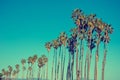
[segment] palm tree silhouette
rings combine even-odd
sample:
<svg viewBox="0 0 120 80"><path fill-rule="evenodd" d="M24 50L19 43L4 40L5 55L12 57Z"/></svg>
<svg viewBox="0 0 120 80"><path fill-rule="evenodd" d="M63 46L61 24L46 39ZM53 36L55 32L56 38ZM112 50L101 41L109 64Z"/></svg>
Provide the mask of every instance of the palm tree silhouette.
<svg viewBox="0 0 120 80"><path fill-rule="evenodd" d="M34 56L33 54L32 61L32 66L31 64L32 70L32 80L34 78L34 74L33 76L34 72L34 66L36 61L38 57L36 54Z"/></svg>
<svg viewBox="0 0 120 80"><path fill-rule="evenodd" d="M59 41L59 39L56 39L55 41L54 39L52 45L54 49L54 57L52 58L55 58L55 80L57 79L57 59L58 61L57 56L58 58L57 54L57 50L60 44ZM53 64L54 66L54 62L53 60Z"/></svg>
<svg viewBox="0 0 120 80"><path fill-rule="evenodd" d="M29 56L31 57L28 57L28 66L27 73L26 77L28 80L32 78L32 66L34 63L33 57Z"/></svg>
<svg viewBox="0 0 120 80"><path fill-rule="evenodd" d="M16 71L16 77L18 80L18 76L20 69L20 65L18 64L15 65Z"/></svg>
<svg viewBox="0 0 120 80"><path fill-rule="evenodd" d="M11 75L13 70L12 66L9 65L8 67L9 75L10 80L11 79Z"/></svg>
<svg viewBox="0 0 120 80"><path fill-rule="evenodd" d="M106 61L107 49L107 44L109 43L110 39L109 34L112 34L113 30L113 27L112 29L111 25L106 24L104 25L105 27L103 33L104 31L104 33L101 39L102 42L103 40L104 46L104 55L102 63L102 80L104 80L105 66Z"/></svg>
<svg viewBox="0 0 120 80"><path fill-rule="evenodd" d="M1 70L4 78L6 78L5 73L5 69L3 69Z"/></svg>
<svg viewBox="0 0 120 80"><path fill-rule="evenodd" d="M45 43L45 46L48 52L48 59L49 57L49 53L52 46L53 45L49 42ZM47 70L46 75L46 79L48 79L48 62L47 64Z"/></svg>
<svg viewBox="0 0 120 80"><path fill-rule="evenodd" d="M22 59L21 61L22 67L22 79L24 79L24 73L26 72L24 72L26 69L26 67L24 66L26 62L26 59Z"/></svg>
<svg viewBox="0 0 120 80"><path fill-rule="evenodd" d="M61 51L61 45L63 47L62 50L63 50L64 47L64 51L61 52L65 52L63 53L61 53L61 80L64 80L64 70L65 66L64 68L65 62L66 57L65 59L66 53L66 48L67 36L65 32L61 32L59 38L59 43L60 51ZM60 53L59 54L58 60L58 64L57 77L58 75L59 71L60 57ZM62 62L63 62L63 63L62 64ZM57 79L58 79L59 78L57 78Z"/></svg>

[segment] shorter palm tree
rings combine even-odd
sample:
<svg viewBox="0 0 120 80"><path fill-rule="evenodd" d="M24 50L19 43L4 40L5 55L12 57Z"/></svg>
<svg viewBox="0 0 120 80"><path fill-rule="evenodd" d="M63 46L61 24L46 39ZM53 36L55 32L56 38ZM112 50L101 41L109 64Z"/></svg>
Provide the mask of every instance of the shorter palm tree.
<svg viewBox="0 0 120 80"><path fill-rule="evenodd" d="M16 69L16 77L18 80L18 75L20 71L20 65L18 64L15 65Z"/></svg>
<svg viewBox="0 0 120 80"><path fill-rule="evenodd" d="M48 59L49 57L49 52L52 46L53 45L49 42L45 43L45 46L48 52ZM48 80L48 64L47 62L47 68L46 77Z"/></svg>
<svg viewBox="0 0 120 80"><path fill-rule="evenodd" d="M16 77L17 71L15 70L13 70L12 75L13 80L17 78Z"/></svg>
<svg viewBox="0 0 120 80"><path fill-rule="evenodd" d="M9 75L10 80L11 79L11 75L13 70L12 66L9 65L8 67Z"/></svg>
<svg viewBox="0 0 120 80"><path fill-rule="evenodd" d="M4 76L5 78L5 71L6 73L5 69L2 69L3 78Z"/></svg>
<svg viewBox="0 0 120 80"><path fill-rule="evenodd" d="M22 79L24 79L24 73L26 72L24 72L26 69L26 67L24 66L26 62L26 60L24 59L21 60L22 66Z"/></svg>

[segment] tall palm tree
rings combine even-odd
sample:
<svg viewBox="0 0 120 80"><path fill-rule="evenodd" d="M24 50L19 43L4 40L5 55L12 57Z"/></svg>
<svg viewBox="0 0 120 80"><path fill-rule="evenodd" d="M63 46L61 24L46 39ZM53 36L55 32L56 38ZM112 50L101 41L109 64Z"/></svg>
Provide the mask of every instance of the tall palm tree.
<svg viewBox="0 0 120 80"><path fill-rule="evenodd" d="M60 44L59 41L59 39L56 39L55 41L54 39L52 45L54 49L54 53L55 57L54 55L55 61L55 80L57 80L57 59L58 61L57 56L58 58L57 54L57 50Z"/></svg>
<svg viewBox="0 0 120 80"><path fill-rule="evenodd" d="M76 31L78 35L78 42L80 42L80 53L78 54L77 52L76 57L76 78L78 80L82 79L82 75L83 71L82 72L83 68L83 58L84 50L83 43L87 29L88 25L87 26L86 22L87 24L86 17L83 13L82 10L78 9L75 9L72 14L72 17L77 27L77 31ZM77 59L79 56L79 61ZM78 63L80 64L78 65L77 66ZM78 68L79 66L79 70Z"/></svg>
<svg viewBox="0 0 120 80"><path fill-rule="evenodd" d="M110 39L109 34L112 34L113 31L113 27L112 29L111 25L104 24L106 25L104 25L105 27L103 33L104 31L104 33L101 39L102 42L103 40L104 44L104 55L102 63L102 80L104 80L105 66L106 61L107 49L107 44L109 43Z"/></svg>
<svg viewBox="0 0 120 80"><path fill-rule="evenodd" d="M79 72L80 74L80 68L79 70L80 63L79 65L77 64L81 62L78 61L78 59L80 55L78 53L78 49L76 44L76 79L79 80L80 80L80 76ZM75 34L77 38L78 32L78 28L74 27L76 28L72 28L71 31L73 33L72 36L74 35L75 37ZM78 43L78 38L77 41L76 43Z"/></svg>
<svg viewBox="0 0 120 80"><path fill-rule="evenodd" d="M61 46L64 46L64 53L62 53L62 55L61 55L61 71L63 72L61 73L61 80L64 80L64 65L65 65L65 55L66 55L66 42L67 42L67 36L65 32L62 32L60 33L59 40L60 41L60 45L59 45L61 50ZM60 56L58 57L58 69L59 69L59 61L60 61ZM56 72L59 73L59 72ZM57 74L58 77L58 74ZM64 62L62 63L62 62ZM62 51L63 52L63 51ZM60 55L60 54L59 55ZM58 71L59 71L59 70Z"/></svg>
<svg viewBox="0 0 120 80"><path fill-rule="evenodd" d="M88 16L87 23L88 27L87 34L87 39L88 49L87 56L88 60L87 58L87 65L88 63L87 68L87 80L89 80L90 68L91 61L92 55L92 51L95 47L95 40L94 35L95 37L94 32L94 30L95 26L93 22L96 15L95 14L91 14Z"/></svg>
<svg viewBox="0 0 120 80"><path fill-rule="evenodd" d="M48 52L48 60L49 58L49 52L52 46L53 45L49 42L45 43L45 46ZM46 75L46 79L48 79L48 62L47 64L47 70Z"/></svg>
<svg viewBox="0 0 120 80"><path fill-rule="evenodd" d="M98 66L99 52L99 47L101 40L101 35L104 28L103 23L100 19L97 19L96 21L96 25L97 25L95 29L96 33L96 48L95 61L95 65L94 76L94 80L97 80L98 78Z"/></svg>
<svg viewBox="0 0 120 80"><path fill-rule="evenodd" d="M73 75L74 63L74 57L77 45L77 34L76 33L72 33L71 36L67 41L67 44L69 45L67 45L69 53L69 58L67 72L67 80L73 80L74 79Z"/></svg>
<svg viewBox="0 0 120 80"><path fill-rule="evenodd" d="M25 65L26 61L26 59L22 59L21 61L22 67L22 79L24 79L24 74L26 69Z"/></svg>

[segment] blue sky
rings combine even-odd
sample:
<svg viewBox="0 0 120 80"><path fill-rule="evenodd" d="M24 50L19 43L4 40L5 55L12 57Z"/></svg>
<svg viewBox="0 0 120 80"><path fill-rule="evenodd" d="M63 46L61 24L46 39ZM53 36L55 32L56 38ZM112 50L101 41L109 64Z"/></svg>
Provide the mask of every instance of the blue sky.
<svg viewBox="0 0 120 80"><path fill-rule="evenodd" d="M71 14L73 9L78 8L82 9L85 14L96 13L98 18L102 18L103 21L112 25L114 29L114 33L111 36L111 41L109 45L109 49L107 59L106 80L118 80L120 79L119 75L120 71L119 67L120 65L118 61L120 60L120 56L119 52L120 46L120 19L120 4L119 6L120 1L118 0L0 0L0 70L6 66L6 69L8 65L15 65L16 63L20 63L20 59L25 58L34 54L38 54L39 56L44 53L48 53L44 47L44 43L51 40L56 39L60 32L65 31L69 34L69 30L73 27L75 26L71 18Z"/></svg>

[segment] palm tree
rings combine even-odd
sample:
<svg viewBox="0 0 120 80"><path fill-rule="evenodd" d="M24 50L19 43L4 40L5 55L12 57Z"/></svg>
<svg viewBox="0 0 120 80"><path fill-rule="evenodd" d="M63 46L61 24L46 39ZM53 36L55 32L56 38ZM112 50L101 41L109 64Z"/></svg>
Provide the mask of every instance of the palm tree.
<svg viewBox="0 0 120 80"><path fill-rule="evenodd" d="M19 64L17 64L15 65L16 69L16 74L17 72L16 77L18 80L18 76L20 69L20 68Z"/></svg>
<svg viewBox="0 0 120 80"><path fill-rule="evenodd" d="M60 44L59 41L59 39L56 39L55 41L54 39L52 45L54 49L54 57L52 58L55 58L55 80L57 79L57 50Z"/></svg>
<svg viewBox="0 0 120 80"><path fill-rule="evenodd" d="M29 79L31 80L32 78L32 67L30 66L28 67L29 75Z"/></svg>
<svg viewBox="0 0 120 80"><path fill-rule="evenodd" d="M13 80L17 78L16 77L17 71L15 70L13 70L12 75Z"/></svg>
<svg viewBox="0 0 120 80"><path fill-rule="evenodd" d="M43 76L43 80L45 78L45 74L45 70L43 70L45 68L43 68L46 63L48 62L48 58L44 55L43 55L39 58L38 59L38 65L39 69L38 74L38 80L40 80L40 72L41 68L43 71L42 74L44 74ZM42 80L42 75L41 78Z"/></svg>
<svg viewBox="0 0 120 80"><path fill-rule="evenodd" d="M94 38L95 35L94 34L95 30L94 32L95 24L93 22L96 15L95 14L91 14L88 16L87 23L88 27L87 34L87 42L88 46L87 59L87 64L88 62L87 69L87 80L89 80L90 68L91 61L92 55L92 51L95 47L95 36Z"/></svg>
<svg viewBox="0 0 120 80"><path fill-rule="evenodd" d="M43 65L41 56L39 59L38 57L38 68L39 66L38 75L38 80L40 80L40 69L41 69Z"/></svg>
<svg viewBox="0 0 120 80"><path fill-rule="evenodd" d="M78 9L75 9L72 14L72 17L77 27L76 29L78 30L76 31L78 36L78 42L80 42L80 53L78 54L77 52L76 57L76 77L77 80L82 79L82 75L83 71L82 72L83 68L82 65L83 67L83 59L84 51L83 42L85 38L85 33L86 35L88 24L87 26L86 22L87 24L86 17L83 13L82 10ZM78 61L78 56L79 57L79 63ZM77 66L78 63L80 64L78 65ZM79 66L79 70L78 68Z"/></svg>
<svg viewBox="0 0 120 80"><path fill-rule="evenodd" d="M110 39L109 34L112 34L113 30L113 27L112 29L111 25L104 24L106 25L104 25L105 27L103 33L104 31L104 33L101 39L102 42L103 40L104 44L104 55L102 63L102 80L104 80L104 76L105 68L106 59L107 51L107 44L109 43Z"/></svg>
<svg viewBox="0 0 120 80"><path fill-rule="evenodd" d="M94 76L94 80L97 80L98 76L98 71L97 73L98 69L98 65L99 53L99 47L101 40L101 35L104 28L103 23L101 20L97 19L96 21L97 27L95 28L96 32L96 48L95 61L95 65Z"/></svg>
<svg viewBox="0 0 120 80"><path fill-rule="evenodd" d="M28 80L30 77L30 73L31 73L29 69L30 66L31 68L32 61L32 57L30 57L32 56L28 57L28 66L26 78Z"/></svg>
<svg viewBox="0 0 120 80"><path fill-rule="evenodd" d="M80 74L80 68L79 70L80 63L79 65L77 64L81 62L78 61L78 57L81 55L78 55L78 49L76 45L76 79L79 80L80 80L80 76L79 72ZM72 28L71 31L73 34L71 35L75 34L77 38L78 32L78 28L74 27L76 28ZM78 39L77 42L78 44ZM80 58L79 57L79 59L80 59Z"/></svg>
<svg viewBox="0 0 120 80"><path fill-rule="evenodd" d="M49 42L45 43L45 46L48 52L48 59L49 57L49 52L52 46L53 45ZM46 75L46 79L48 79L48 62L47 64L47 70Z"/></svg>
<svg viewBox="0 0 120 80"><path fill-rule="evenodd" d="M4 76L5 78L5 71L6 73L5 69L2 69L3 78Z"/></svg>
<svg viewBox="0 0 120 80"><path fill-rule="evenodd" d="M11 75L13 70L12 66L9 65L8 67L9 73L9 77L11 80Z"/></svg>
<svg viewBox="0 0 120 80"><path fill-rule="evenodd" d="M32 80L34 78L34 74L33 76L34 72L33 74L34 70L34 65L38 57L36 54L34 56L33 54L32 61L32 66L31 64L32 70Z"/></svg>
<svg viewBox="0 0 120 80"><path fill-rule="evenodd" d="M71 36L67 41L67 45L69 53L69 58L67 70L67 80L73 80L73 76L74 62L74 54L76 50L77 44L77 34L76 33L72 33Z"/></svg>
<svg viewBox="0 0 120 80"><path fill-rule="evenodd" d="M62 32L60 33L59 40L60 42L59 42L59 46L61 50L61 46L63 45L64 46L64 53L62 53L62 55L61 55L61 70L62 72L61 72L61 80L64 80L64 65L65 65L65 55L66 55L66 49L65 48L66 48L67 36L65 32ZM59 53L59 57L58 57L59 59L58 59L58 71L59 71L60 53ZM59 72L56 72L59 73ZM57 75L58 76L58 74ZM63 50L63 49L62 49ZM63 51L62 52L63 52ZM63 62L63 63L62 63ZM58 78L57 78L58 79Z"/></svg>
<svg viewBox="0 0 120 80"><path fill-rule="evenodd" d="M22 59L21 61L22 65L22 79L24 79L24 73L26 72L24 72L26 69L26 67L24 66L26 62L26 59Z"/></svg>
<svg viewBox="0 0 120 80"><path fill-rule="evenodd" d="M6 78L6 80L9 80L9 72L7 71L5 72Z"/></svg>

